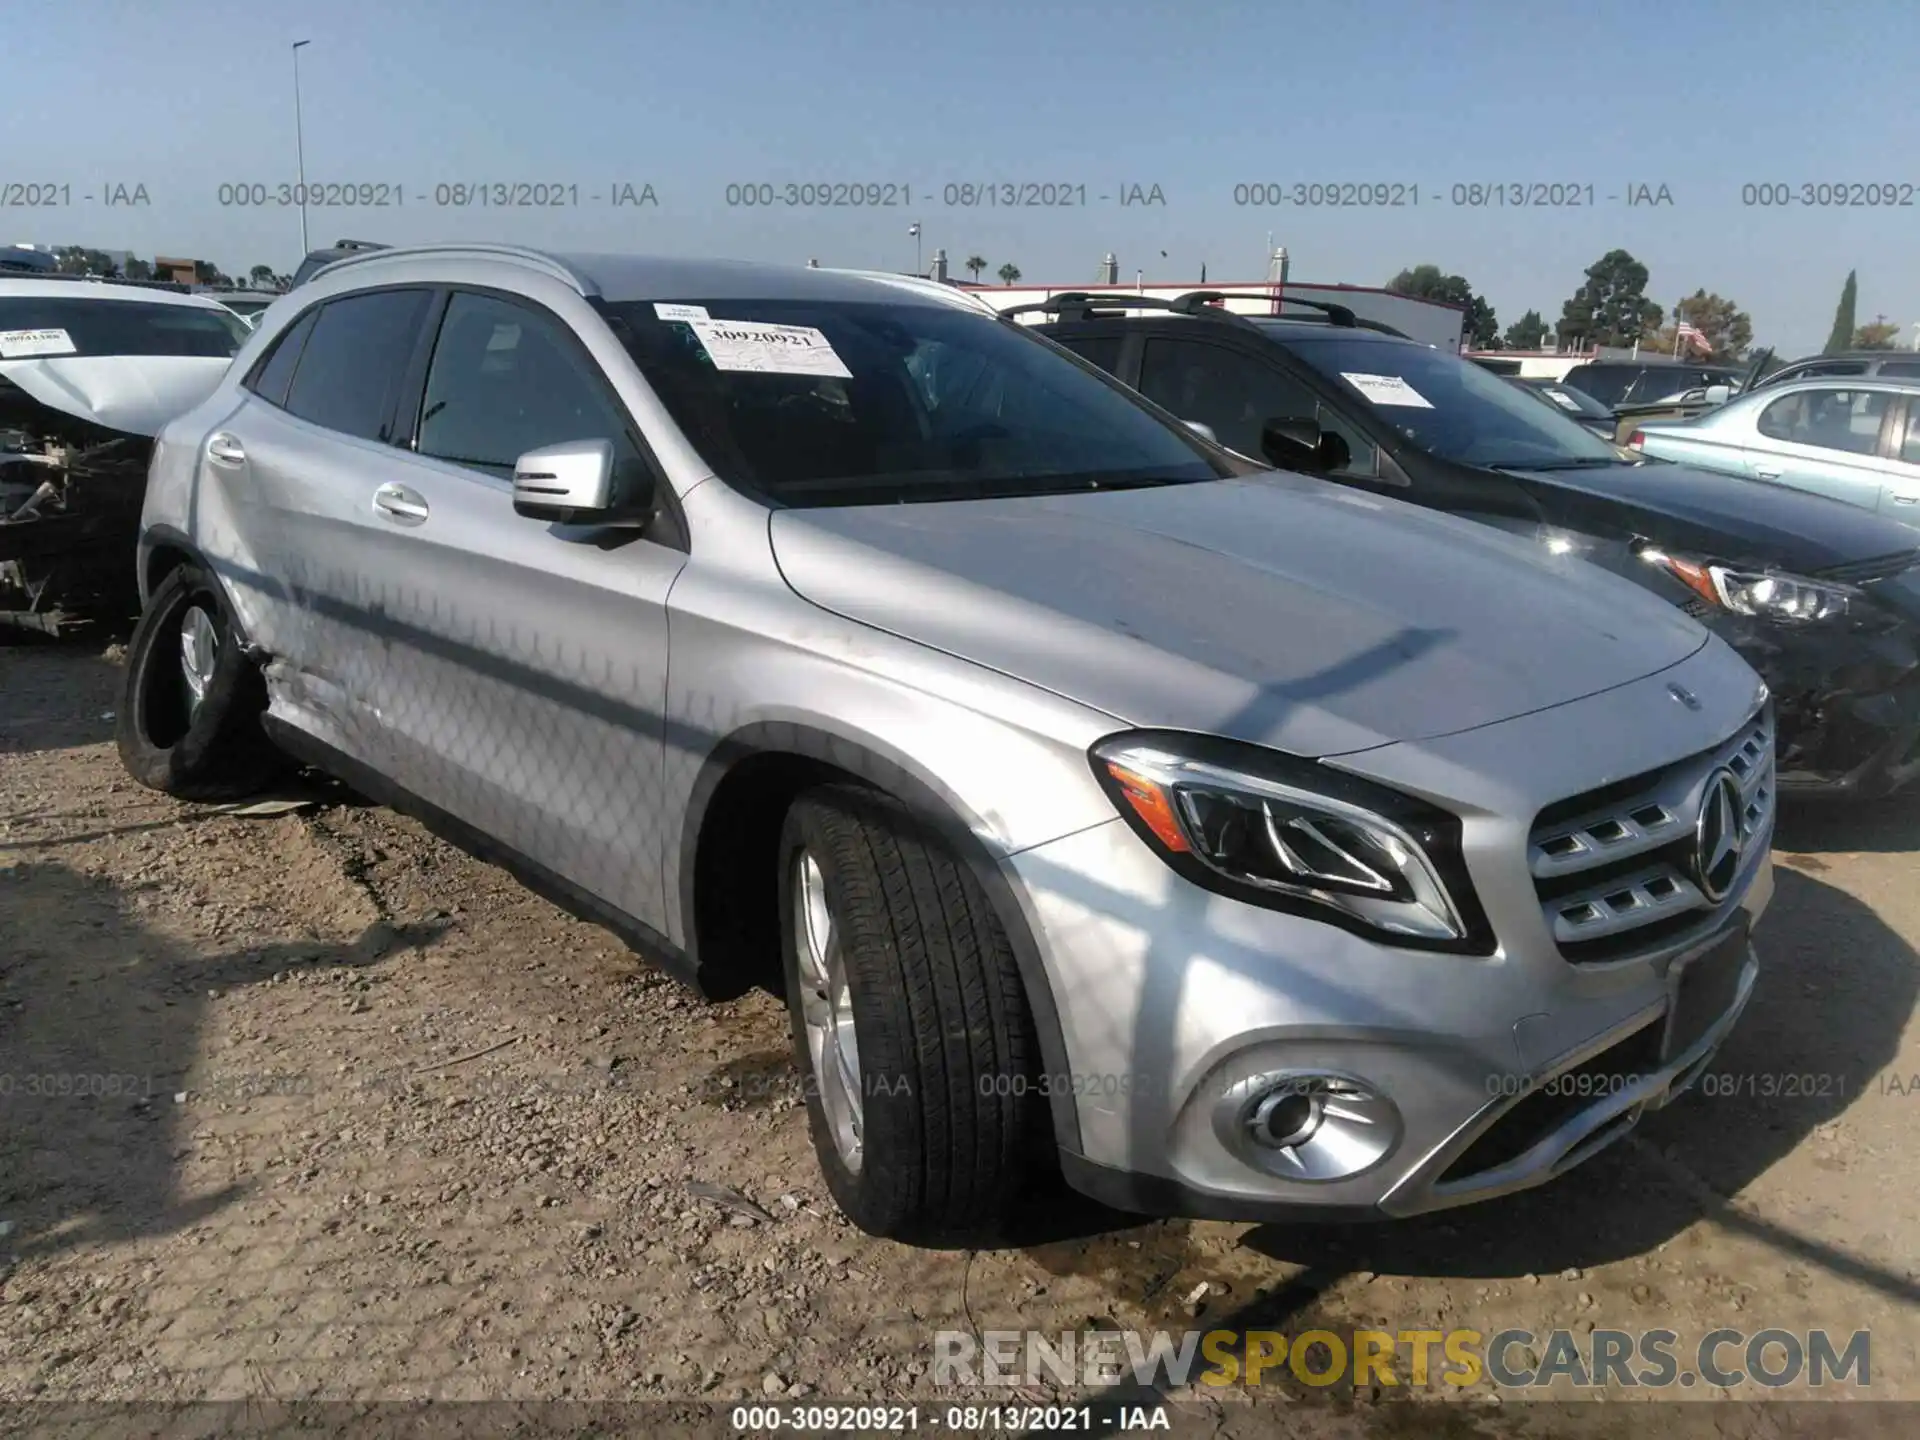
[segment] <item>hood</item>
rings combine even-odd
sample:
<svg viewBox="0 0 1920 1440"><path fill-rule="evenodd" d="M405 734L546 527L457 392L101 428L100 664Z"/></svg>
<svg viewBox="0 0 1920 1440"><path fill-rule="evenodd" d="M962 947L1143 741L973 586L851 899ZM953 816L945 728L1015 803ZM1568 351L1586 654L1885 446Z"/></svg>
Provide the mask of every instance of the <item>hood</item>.
<svg viewBox="0 0 1920 1440"><path fill-rule="evenodd" d="M1701 552L1736 563L1767 563L1806 574L1914 549L1919 538L1910 527L1836 499L1683 464L1651 463L1582 470L1506 472L1523 481L1548 508L1548 519L1587 531L1633 532L1671 549Z"/></svg>
<svg viewBox="0 0 1920 1440"><path fill-rule="evenodd" d="M46 407L125 433L153 437L169 421L193 407L212 393L231 364L226 357L162 356L49 357L0 362L0 376Z"/></svg>
<svg viewBox="0 0 1920 1440"><path fill-rule="evenodd" d="M820 607L1022 679L1133 724L1222 734L1313 757L1462 731L1608 689L1677 663L1706 643L1706 632L1680 611L1629 582L1484 526L1296 474L1276 473L1249 479L1066 496L774 512L773 552L791 587Z"/></svg>

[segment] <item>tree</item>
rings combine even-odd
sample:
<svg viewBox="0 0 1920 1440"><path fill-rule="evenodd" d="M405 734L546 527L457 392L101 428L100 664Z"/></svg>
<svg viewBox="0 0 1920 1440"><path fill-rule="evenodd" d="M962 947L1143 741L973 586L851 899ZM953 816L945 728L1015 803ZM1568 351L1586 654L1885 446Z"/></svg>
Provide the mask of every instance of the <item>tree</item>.
<svg viewBox="0 0 1920 1440"><path fill-rule="evenodd" d="M214 262L196 259L193 263L195 282L202 285L232 287L233 281L220 270Z"/></svg>
<svg viewBox="0 0 1920 1440"><path fill-rule="evenodd" d="M1712 349L1708 359L1717 364L1734 363L1745 355L1752 340L1751 317L1738 309L1734 302L1700 289L1677 304L1673 323L1644 338L1645 342L1663 354L1675 354L1678 322L1684 321L1702 332ZM1698 356L1698 348L1694 346L1692 354ZM1688 348L1682 345L1683 356Z"/></svg>
<svg viewBox="0 0 1920 1440"><path fill-rule="evenodd" d="M1831 354L1845 350L1851 345L1856 329L1857 279L1856 272L1850 270L1843 287L1830 334L1822 353Z"/></svg>
<svg viewBox="0 0 1920 1440"><path fill-rule="evenodd" d="M1564 305L1555 331L1562 342L1578 340L1597 346L1626 347L1659 328L1664 315L1662 307L1646 299L1644 292L1649 278L1647 268L1622 248L1607 252L1585 272L1585 281Z"/></svg>
<svg viewBox="0 0 1920 1440"><path fill-rule="evenodd" d="M59 273L110 278L117 278L120 272L111 257L102 251L80 246L66 246L56 248L56 268Z"/></svg>
<svg viewBox="0 0 1920 1440"><path fill-rule="evenodd" d="M975 283L979 282L980 274L987 268L988 262L984 257L975 254L969 256L965 261L963 267L970 272Z"/></svg>
<svg viewBox="0 0 1920 1440"><path fill-rule="evenodd" d="M124 270L125 278L132 280L149 280L153 278L153 271L150 263L137 257L130 256L125 265Z"/></svg>
<svg viewBox="0 0 1920 1440"><path fill-rule="evenodd" d="M1465 331L1470 344L1477 348L1498 348L1500 340L1494 311L1486 301L1474 293L1469 282L1463 276L1444 274L1437 265L1422 264L1401 272L1388 282L1387 289L1392 293L1458 305L1466 311Z"/></svg>
<svg viewBox="0 0 1920 1440"><path fill-rule="evenodd" d="M263 264L256 264L248 271L248 277L255 287L269 286L277 279L276 274L270 266Z"/></svg>
<svg viewBox="0 0 1920 1440"><path fill-rule="evenodd" d="M1852 348L1862 350L1889 350L1897 348L1897 340L1900 328L1897 324L1888 321L1884 315L1877 315L1874 322L1857 328L1852 337Z"/></svg>
<svg viewBox="0 0 1920 1440"><path fill-rule="evenodd" d="M1018 282L1021 277L1022 273L1016 265L1009 262L1003 264L996 273L998 277L1004 285L1010 286Z"/></svg>
<svg viewBox="0 0 1920 1440"><path fill-rule="evenodd" d="M1549 328L1538 310L1530 309L1513 325L1508 328L1504 338L1504 346L1509 349L1530 351L1541 349L1549 333Z"/></svg>

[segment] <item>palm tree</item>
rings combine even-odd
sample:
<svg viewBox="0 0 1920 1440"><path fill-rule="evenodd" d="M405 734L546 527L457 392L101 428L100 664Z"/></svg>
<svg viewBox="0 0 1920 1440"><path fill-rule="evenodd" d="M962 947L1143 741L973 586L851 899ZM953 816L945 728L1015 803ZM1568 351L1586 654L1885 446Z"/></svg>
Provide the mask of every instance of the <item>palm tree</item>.
<svg viewBox="0 0 1920 1440"><path fill-rule="evenodd" d="M1009 262L998 268L997 275L1004 285L1010 286L1016 283L1021 277L1021 272L1017 266Z"/></svg>
<svg viewBox="0 0 1920 1440"><path fill-rule="evenodd" d="M963 267L971 272L974 282L978 283L981 272L985 270L988 264L986 259L975 254L968 257L965 261Z"/></svg>

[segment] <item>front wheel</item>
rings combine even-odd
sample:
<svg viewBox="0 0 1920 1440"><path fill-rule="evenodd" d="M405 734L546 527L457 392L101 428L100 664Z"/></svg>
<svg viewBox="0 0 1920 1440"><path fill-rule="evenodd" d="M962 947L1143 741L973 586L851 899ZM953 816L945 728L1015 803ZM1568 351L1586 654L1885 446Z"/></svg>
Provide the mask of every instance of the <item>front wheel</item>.
<svg viewBox="0 0 1920 1440"><path fill-rule="evenodd" d="M220 590L199 567L185 563L172 571L155 589L131 639L123 697L116 718L118 749L125 768L139 783L183 799L208 800L239 798L263 788L287 763L266 737L260 722L268 701L260 671L243 652L231 613Z"/></svg>
<svg viewBox="0 0 1920 1440"><path fill-rule="evenodd" d="M798 799L786 818L779 854L785 983L797 1055L806 1078L813 1141L830 1190L845 1215L867 1233L897 1240L951 1241L996 1235L1006 1225L1044 1133L1048 1113L1038 1084L1038 1040L1011 947L987 896L949 844L897 801L859 786L822 787Z"/></svg>

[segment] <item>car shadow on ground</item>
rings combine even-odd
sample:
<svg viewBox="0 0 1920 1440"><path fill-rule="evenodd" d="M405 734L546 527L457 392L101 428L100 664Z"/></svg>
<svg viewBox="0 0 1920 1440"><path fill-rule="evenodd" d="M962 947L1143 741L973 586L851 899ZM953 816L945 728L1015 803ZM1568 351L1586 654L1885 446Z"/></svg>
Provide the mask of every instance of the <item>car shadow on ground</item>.
<svg viewBox="0 0 1920 1440"><path fill-rule="evenodd" d="M243 1183L182 1193L181 1162L191 1150L196 1108L174 1098L190 1088L210 991L224 991L293 970L369 966L405 947L429 944L440 927L373 925L353 942L272 942L222 954L200 955L144 926L127 892L113 882L52 863L20 863L0 872L0 912L7 916L8 943L0 953L0 1219L9 1223L9 1238L0 1249L20 1258L44 1257L78 1246L169 1234L203 1221L246 1191Z"/></svg>
<svg viewBox="0 0 1920 1440"><path fill-rule="evenodd" d="M1783 800L1777 822L1775 844L1778 850L1803 854L1838 853L1897 853L1920 852L1920 787L1874 802L1795 801Z"/></svg>
<svg viewBox="0 0 1920 1440"><path fill-rule="evenodd" d="M64 641L0 628L0 694L6 697L5 711L0 716L0 755L80 748L112 740L125 671L106 649L106 640Z"/></svg>

